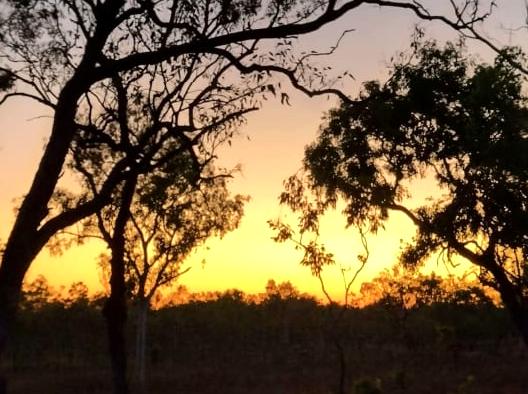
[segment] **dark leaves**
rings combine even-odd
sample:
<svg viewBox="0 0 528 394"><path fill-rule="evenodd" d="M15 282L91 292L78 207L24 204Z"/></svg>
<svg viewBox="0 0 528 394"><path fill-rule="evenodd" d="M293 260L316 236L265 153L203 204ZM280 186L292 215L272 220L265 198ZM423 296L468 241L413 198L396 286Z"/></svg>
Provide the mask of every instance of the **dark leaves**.
<svg viewBox="0 0 528 394"><path fill-rule="evenodd" d="M4 71L0 71L0 92L8 90L12 88L14 83L14 78L12 74L8 72Z"/></svg>
<svg viewBox="0 0 528 394"><path fill-rule="evenodd" d="M358 104L345 104L329 113L317 140L305 152L306 190L322 189L326 195L341 196L347 203L345 212L349 224L369 224L373 231L388 218L388 211L406 202L404 198L412 193L408 188L417 177L427 177L436 182L437 191L431 190L431 194L436 196L419 209L407 212L419 227L415 241L403 250L401 260L406 266L422 262L437 250L447 248L448 253L471 244L471 250L482 253L487 247L501 245L512 250L526 250L528 246L528 208L526 202L528 191L527 133L528 113L526 97L522 94L522 79L517 70L500 54L493 64L476 64L465 53L463 44L448 44L443 48L433 42L415 43L415 59L394 65L388 83L373 81L365 83ZM508 58L515 56L521 62L522 56L518 51L507 50Z"/></svg>

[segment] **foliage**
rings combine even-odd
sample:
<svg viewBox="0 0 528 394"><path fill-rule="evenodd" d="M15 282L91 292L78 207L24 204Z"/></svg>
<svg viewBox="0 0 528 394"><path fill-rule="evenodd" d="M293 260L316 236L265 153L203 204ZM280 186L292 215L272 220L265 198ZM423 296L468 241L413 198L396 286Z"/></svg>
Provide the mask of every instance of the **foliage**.
<svg viewBox="0 0 528 394"><path fill-rule="evenodd" d="M391 270L385 270L369 282L362 283L359 294L356 301L358 306L363 307L370 304L392 305L398 308L410 309L428 305L444 303L455 305L471 305L477 307L487 307L498 301L497 294L490 291L475 280L471 281L466 278L458 278L451 276L445 278L437 275L433 272L429 275L408 271L396 266Z"/></svg>
<svg viewBox="0 0 528 394"><path fill-rule="evenodd" d="M221 236L237 227L243 213L243 205L247 198L239 195L231 197L227 189L229 175L215 174L210 166L203 173L198 180L186 180L183 172L173 174L158 170L150 176L141 177L131 209L130 217L125 230L125 259L128 290L134 298L150 301L160 288L171 285L190 268L182 266L190 253L212 236ZM115 210L120 207L109 206L108 211L104 210L100 216L103 220L103 227L110 229L115 218ZM108 257L103 256L100 263L105 279L109 277Z"/></svg>
<svg viewBox="0 0 528 394"><path fill-rule="evenodd" d="M39 308L43 306L51 300L52 294L50 291L49 286L45 277L41 275L37 277L34 281L27 285L24 290L24 297L22 304L27 308Z"/></svg>
<svg viewBox="0 0 528 394"><path fill-rule="evenodd" d="M265 295L267 301L274 300L279 300L294 299L302 297L303 298L307 298L307 295L301 295L300 293L290 281L283 282L278 284L273 279L269 279L267 283L265 288L266 292Z"/></svg>
<svg viewBox="0 0 528 394"><path fill-rule="evenodd" d="M287 96L274 76L282 75L297 88L310 95L341 93L310 78L310 57L296 58L290 50L294 44L293 36L308 34L360 5L352 2L337 6L334 2L274 1L263 3L252 0L191 2L187 1L144 1L112 0L101 2L78 0L11 1L1 0L0 5L0 54L1 104L14 97L30 98L42 104L53 114L52 128L39 167L27 196L22 201L13 231L6 246L0 273L0 294L6 322L14 314L23 278L33 259L52 236L98 211L112 201L131 172L148 173L153 161L158 164L182 152L199 152L230 139L246 113L258 108L267 95L275 95L287 104ZM59 189L58 184L66 161L92 177L90 193L72 194ZM156 121L147 131L139 119ZM80 160L70 160L76 151L84 153ZM278 45L272 51L264 41L270 40Z"/></svg>
<svg viewBox="0 0 528 394"><path fill-rule="evenodd" d="M316 188L308 190L304 182L295 176L285 181L285 188L288 190L280 195L280 203L289 206L293 212L297 214L297 231L287 223L280 219L268 221L268 225L276 234L271 238L276 242L282 243L288 241L293 243L296 250L301 250L303 254L300 265L310 268L312 275L318 279L322 290L329 303L335 302L327 291L322 275L324 268L336 264L334 256L319 239L320 235L320 219L328 209L335 208L336 200L331 198L327 198ZM357 256L358 266L353 270L352 275L347 275L352 267L340 266L344 286L343 291L343 298L347 307L352 285L368 261L369 253L366 237L362 229L358 226L358 230L363 250Z"/></svg>
<svg viewBox="0 0 528 394"><path fill-rule="evenodd" d="M16 276L19 288L24 274L33 258L53 235L104 207L131 169L147 173L152 159L158 160L168 146L198 146L211 131L218 138L217 120L239 122L247 111L258 108L267 95L276 96L283 103L289 103L288 93L274 76L282 76L296 88L309 95L332 94L348 99L343 93L326 83L328 69L313 64L314 53L297 54L294 49L297 38L314 31L361 6L363 2L350 2L290 0L286 1L220 0L194 2L166 0L152 1L113 0L102 2L87 0L1 0L0 11L0 88L5 91L0 97L0 104L14 97L30 98L44 105L53 115L52 131L42 158L41 168L20 208L17 224L3 260L8 261L20 260L15 251L28 249ZM425 20L441 20L456 29L466 31L488 16L492 1L465 0L451 4L458 18L452 21L430 11L421 3L371 2L385 7L407 9ZM84 160L97 170L97 181L93 185L93 195L69 196L57 188L66 157L73 150L86 150ZM133 122L138 114L154 115L159 122L154 129L141 136ZM89 157L98 148L115 150L115 155ZM232 130L223 129L223 137L229 140ZM49 204L53 193L62 203ZM136 100L136 108L127 104ZM162 130L170 133L160 136Z"/></svg>
<svg viewBox="0 0 528 394"><path fill-rule="evenodd" d="M510 49L498 55L493 64L478 64L464 54L463 44L447 44L444 48L427 41L414 44L415 50L409 59L393 65L390 77L384 85L375 81L365 83L359 104L345 104L329 113L316 142L306 149L305 172L299 181L309 190L317 190L333 202L339 195L346 203L345 214L349 224L369 226L375 232L388 218L389 211L402 212L413 221L417 230L414 241L403 250L400 261L407 266L417 266L437 251L449 262L453 255L460 255L479 267L482 282L497 289L524 335L528 338L527 286L525 269L528 250L527 234L528 212L526 202L528 195L528 157L525 153L528 147L526 98L522 92L522 75L506 59L523 56L516 50ZM436 183L438 192L421 206L410 209L408 197L412 197L412 181L424 177ZM295 195L296 189L291 187L287 192Z"/></svg>

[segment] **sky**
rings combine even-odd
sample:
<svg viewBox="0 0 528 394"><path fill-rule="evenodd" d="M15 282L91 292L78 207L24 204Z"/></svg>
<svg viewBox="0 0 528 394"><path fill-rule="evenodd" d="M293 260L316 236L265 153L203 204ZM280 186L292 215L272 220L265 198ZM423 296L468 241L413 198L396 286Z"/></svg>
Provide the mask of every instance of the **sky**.
<svg viewBox="0 0 528 394"><path fill-rule="evenodd" d="M264 291L267 280L290 281L301 290L321 296L319 284L306 267L299 266L302 255L289 244L276 244L266 221L287 215L287 210L277 204L283 181L300 168L305 146L314 140L325 112L337 103L333 98L308 98L292 89L289 93L291 106L280 105L279 100L271 100L257 113L251 114L230 147L223 148L219 153L219 164L228 168L240 165L243 171L231 182L231 191L252 197L246 205L245 215L239 228L221 239L214 239L191 255L186 264L193 268L179 281L194 291L237 289L252 293ZM336 73L348 70L356 78L341 88L352 97L356 94L362 81L385 77L390 57L407 48L417 20L408 12L383 10L376 7L365 7L299 42L299 49L326 51L333 46L343 30L355 29L343 38L338 49L330 56L320 59L321 64L333 66ZM6 240L14 217L13 208L27 190L37 166L51 124L50 113L30 101L17 99L0 106L0 240ZM27 281L43 273L54 287L66 286L75 281L83 281L94 291L102 288L96 262L105 245L91 240L85 246L72 248L61 256L53 256L45 249L37 258L30 269ZM326 271L324 275L327 286L334 297L339 298L343 289L338 267L357 268L356 255L362 251L357 234L353 229L346 229L342 215L338 210L324 219L321 237L328 250L335 254L337 267ZM401 214L391 216L384 231L369 237L370 259L358 282L369 280L378 272L391 266L396 260L402 241L409 240L415 229ZM522 26L525 20L524 0L498 0L498 7L483 29L498 44L522 44L527 35L521 30L511 34L507 31ZM428 24L422 23L427 35L443 40L455 39L454 33L438 23ZM413 185L416 202L427 197L434 189L426 179ZM490 51L477 43L469 42L470 51L485 60L490 58ZM429 1L436 6L444 7L448 2Z"/></svg>

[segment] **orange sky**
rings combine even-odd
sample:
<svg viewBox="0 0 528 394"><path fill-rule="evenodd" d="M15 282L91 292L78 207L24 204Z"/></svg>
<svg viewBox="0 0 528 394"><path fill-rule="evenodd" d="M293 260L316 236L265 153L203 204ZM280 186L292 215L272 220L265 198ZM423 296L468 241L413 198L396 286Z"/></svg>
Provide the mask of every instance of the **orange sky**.
<svg viewBox="0 0 528 394"><path fill-rule="evenodd" d="M292 91L291 108L272 101L259 112L250 116L240 138L220 153L220 162L228 168L241 163L243 171L232 183L233 192L251 195L241 227L223 239L210 241L207 248L197 251L189 260L191 270L181 281L194 290L221 290L236 287L248 292L262 292L269 277L279 281L289 280L302 290L319 294L318 282L310 276L309 270L299 266L300 254L294 250L291 244L276 244L270 238L273 234L265 222L287 212L278 206L277 198L282 189L282 181L293 173L300 167L304 146L313 141L325 110L329 109L336 101L321 98L309 99ZM356 78L356 82L345 87L352 96L362 81L382 76L390 57L407 46L415 21L408 13L382 10L370 7L354 14L301 42L304 49L326 50L335 43L342 30L354 28L344 39L338 51L323 62L333 65L337 71L349 70ZM17 100L0 107L0 239L6 240L13 218L13 199L21 197L27 189L36 167L50 124L49 114L33 103L23 100ZM54 286L67 285L73 281L82 280L95 290L101 287L95 261L103 246L94 241L83 247L73 249L60 257L50 257L47 251L43 251L30 269L29 280L42 272ZM394 262L401 240L412 236L412 226L402 216L394 215L384 231L369 240L371 257L362 278L367 279ZM322 236L328 249L335 254L339 263L346 266L355 264L355 257L361 250L353 230L345 231L343 218L337 213L326 219ZM511 28L520 26L524 21L523 0L500 0L495 19L489 21L485 31L503 43L508 43L510 36L502 27ZM329 270L325 276L332 294L338 297L342 288L337 270ZM425 25L429 34L443 39L453 38L453 34L440 25ZM414 188L423 198L432 188L424 182ZM482 54L483 59L489 58L489 52L472 44L472 51Z"/></svg>

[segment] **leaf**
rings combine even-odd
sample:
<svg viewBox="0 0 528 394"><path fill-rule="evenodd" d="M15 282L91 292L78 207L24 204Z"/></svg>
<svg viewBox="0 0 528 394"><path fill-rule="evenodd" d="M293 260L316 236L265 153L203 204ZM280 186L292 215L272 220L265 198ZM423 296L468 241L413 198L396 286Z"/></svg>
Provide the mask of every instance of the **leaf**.
<svg viewBox="0 0 528 394"><path fill-rule="evenodd" d="M289 99L289 98L288 94L284 93L281 93L281 104L283 104L284 106L285 102L288 106L291 106Z"/></svg>

